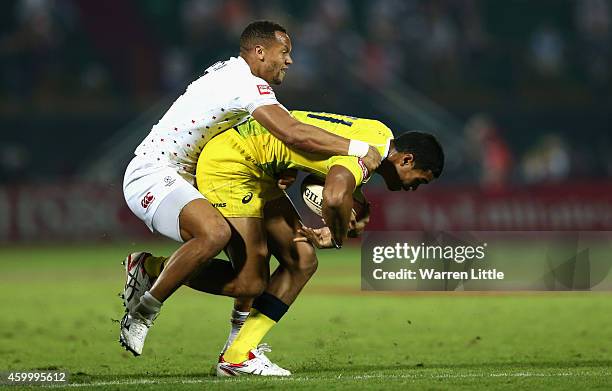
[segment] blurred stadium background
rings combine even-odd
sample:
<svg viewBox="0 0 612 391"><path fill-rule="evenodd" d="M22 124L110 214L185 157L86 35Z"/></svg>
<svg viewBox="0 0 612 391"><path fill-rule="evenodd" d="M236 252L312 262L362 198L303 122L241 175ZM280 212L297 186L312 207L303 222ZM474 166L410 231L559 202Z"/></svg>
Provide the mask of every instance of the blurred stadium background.
<svg viewBox="0 0 612 391"><path fill-rule="evenodd" d="M118 381L148 377L177 389L186 376L192 376L191 388L200 387L198 378L214 361L227 332L228 300L181 290L152 332L148 355L133 361L116 344L117 325L109 321L120 317L122 309L116 295L124 281L119 262L128 252L150 248L163 255L176 247L151 234L127 209L121 191L123 171L137 145L185 86L214 62L237 54L238 34L253 19L272 19L286 26L292 38L294 62L283 85L274 88L280 101L289 108L333 112L380 119L397 132L422 129L437 134L447 151L447 166L441 179L410 194L389 194L374 179L366 191L374 206L370 230L444 229L473 230L612 230L612 0L430 0L311 1L181 0L4 0L0 16L0 296L5 297L0 329L0 369L68 369L78 381L115 389ZM411 385L440 389L461 385L555 389L583 389L586 384L610 387L610 299L605 293L497 296L361 293L357 248L335 253L322 252L319 271L282 326L269 337L278 348L272 357L299 373L335 381L336 386L381 388L381 375L374 371L392 366L386 387ZM350 380L333 380L338 370L358 375ZM310 390L314 384L298 380L294 384ZM193 335L207 335L193 344Z"/></svg>
<svg viewBox="0 0 612 391"><path fill-rule="evenodd" d="M285 25L293 38L295 62L285 83L275 89L281 101L289 108L334 112L381 119L396 132L419 129L436 132L449 154L447 168L439 184L410 196L418 207L377 209L372 229L438 228L515 229L599 229L612 227L609 195L612 170L612 2L604 0L481 1L477 0L422 1L410 0L343 1L142 0L93 2L89 1L6 0L0 18L0 116L2 123L0 150L0 240L4 242L50 240L111 239L148 236L124 206L120 190L122 173L135 147L177 95L211 63L237 54L237 39L243 27L251 20L268 17ZM376 192L376 184L369 189L374 204L399 205L404 199Z"/></svg>

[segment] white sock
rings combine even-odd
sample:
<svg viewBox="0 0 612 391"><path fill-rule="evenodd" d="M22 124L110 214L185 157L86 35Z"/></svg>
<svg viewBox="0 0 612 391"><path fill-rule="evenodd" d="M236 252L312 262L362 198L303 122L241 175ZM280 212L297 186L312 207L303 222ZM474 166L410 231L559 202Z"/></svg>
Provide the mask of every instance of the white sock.
<svg viewBox="0 0 612 391"><path fill-rule="evenodd" d="M250 312L244 312L233 309L230 321L231 328L229 333L228 338L222 350L222 355L226 351L233 342L247 318Z"/></svg>
<svg viewBox="0 0 612 391"><path fill-rule="evenodd" d="M138 313L144 317L150 320L154 320L160 312L162 305L158 300L147 291L146 291L140 299L139 304L134 308L134 312Z"/></svg>

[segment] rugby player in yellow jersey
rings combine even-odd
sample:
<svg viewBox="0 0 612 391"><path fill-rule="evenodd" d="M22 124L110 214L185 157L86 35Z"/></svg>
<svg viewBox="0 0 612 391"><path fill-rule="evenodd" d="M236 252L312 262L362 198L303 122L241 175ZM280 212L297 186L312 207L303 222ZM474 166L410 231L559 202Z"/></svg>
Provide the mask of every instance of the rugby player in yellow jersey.
<svg viewBox="0 0 612 391"><path fill-rule="evenodd" d="M251 312L236 338L222 355L217 366L217 374L221 376L233 376L246 373L278 375L291 374L266 359L257 347L265 335L283 316L316 269L317 261L313 247L326 248L342 246L348 232L354 192L369 179L370 174L358 158L343 156L327 158L289 148L254 120L250 120L216 137L205 146L198 162L196 174L198 188L228 220L234 231L227 250L234 267L225 262L214 260L188 282L188 286L207 292L238 297L237 304L242 307L250 305L249 298L254 298ZM394 139L390 129L378 121L333 114L293 111L292 115L302 122L318 126L334 134L363 141L377 148L384 160L375 172L382 176L389 190L416 190L419 185L428 183L439 176L443 168L444 156L441 146L432 135L418 132L409 132ZM310 172L325 178L322 213L327 227L316 229L301 227L297 214L277 186L276 177L286 169L296 169ZM279 266L270 277L269 262L270 254L279 260Z"/></svg>
<svg viewBox="0 0 612 391"><path fill-rule="evenodd" d="M326 159L318 155L298 152L286 146L253 119L214 138L206 146L198 162L196 175L199 189L228 220L233 230L232 238L227 248L232 264L214 258L185 284L199 291L236 297L235 311L252 309L242 328L232 315L232 330L217 366L217 375L232 376L247 373L284 376L291 373L270 362L259 343L267 332L284 314L316 270L317 260L312 244L320 248L341 246L346 235L351 213L353 192L369 179L370 175L357 158L336 156ZM444 156L441 146L433 136L418 132L409 132L394 139L390 130L382 122L333 114L293 111L292 115L297 119L342 136L350 136L377 147L384 159L375 172L383 177L389 190L416 190L419 185L427 183L441 174L444 163ZM297 212L277 187L276 179L285 169L299 169L325 177L323 212L328 227L313 229L301 226ZM148 257L144 266L148 275L154 279L163 267L165 257ZM270 277L269 259L273 254L280 264Z"/></svg>

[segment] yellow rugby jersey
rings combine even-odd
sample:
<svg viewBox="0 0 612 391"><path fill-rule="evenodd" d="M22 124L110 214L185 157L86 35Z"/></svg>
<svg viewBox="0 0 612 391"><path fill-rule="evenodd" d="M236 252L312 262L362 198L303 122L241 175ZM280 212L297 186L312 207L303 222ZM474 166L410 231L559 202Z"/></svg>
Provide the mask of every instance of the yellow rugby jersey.
<svg viewBox="0 0 612 391"><path fill-rule="evenodd" d="M313 173L318 176L325 177L333 165L340 165L346 168L355 176L356 187L368 181L370 175L360 159L350 156L335 156L325 159L318 155L294 150L288 147L254 119L250 120L234 128L244 143L248 148L254 164L266 174L272 177L286 169L292 168ZM377 148L383 158L388 154L389 144L393 136L391 130L385 125L379 121L335 114L301 111L291 111L292 116L304 123L316 126L343 137L363 141Z"/></svg>

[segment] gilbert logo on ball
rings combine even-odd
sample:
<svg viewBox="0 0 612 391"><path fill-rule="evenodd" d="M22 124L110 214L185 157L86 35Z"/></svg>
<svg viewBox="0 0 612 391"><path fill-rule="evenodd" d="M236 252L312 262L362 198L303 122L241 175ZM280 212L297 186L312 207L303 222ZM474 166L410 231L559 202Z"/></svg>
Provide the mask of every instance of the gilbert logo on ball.
<svg viewBox="0 0 612 391"><path fill-rule="evenodd" d="M303 201L310 210L317 215L322 217L323 196L323 192L325 181L311 173L303 181L301 185L301 192ZM353 200L352 211L357 221L364 217L369 216L369 204L360 188L358 188L353 194Z"/></svg>
<svg viewBox="0 0 612 391"><path fill-rule="evenodd" d="M305 204L311 211L319 216L322 216L323 193L324 183L322 179L315 176L311 174L304 179L301 185L301 191L303 200Z"/></svg>

